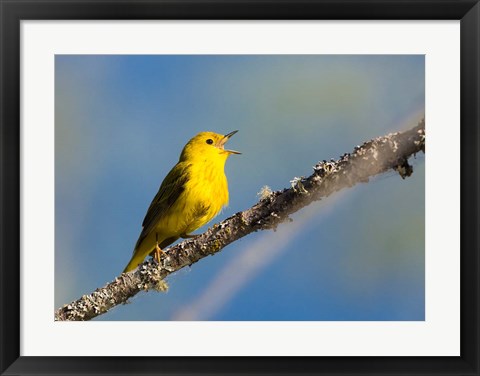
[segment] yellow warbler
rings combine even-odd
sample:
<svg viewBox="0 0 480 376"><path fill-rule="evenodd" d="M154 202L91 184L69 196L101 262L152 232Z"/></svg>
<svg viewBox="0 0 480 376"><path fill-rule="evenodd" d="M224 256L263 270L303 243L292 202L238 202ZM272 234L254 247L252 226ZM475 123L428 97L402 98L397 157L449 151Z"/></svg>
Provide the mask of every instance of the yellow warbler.
<svg viewBox="0 0 480 376"><path fill-rule="evenodd" d="M237 151L224 149L225 142L238 131L234 131L226 135L222 135L212 132L201 132L191 139L185 146L182 151L178 162L166 176L149 207L143 222L143 228L135 246L131 260L125 268L124 273L133 270L144 260L147 255L152 254L159 261L161 249L169 245L181 237L186 238L191 237L190 233L207 223L220 212L223 206L227 205L229 197L227 180L223 169L230 154L241 154Z"/></svg>

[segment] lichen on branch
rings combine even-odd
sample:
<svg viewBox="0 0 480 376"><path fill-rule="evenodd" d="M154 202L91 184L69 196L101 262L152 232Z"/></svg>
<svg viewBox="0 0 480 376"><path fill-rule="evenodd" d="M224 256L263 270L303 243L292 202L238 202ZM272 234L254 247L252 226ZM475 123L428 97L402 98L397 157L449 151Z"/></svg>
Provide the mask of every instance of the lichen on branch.
<svg viewBox="0 0 480 376"><path fill-rule="evenodd" d="M162 291L166 289L165 277L182 268L193 264L205 257L219 252L229 244L253 232L276 228L280 223L290 220L290 215L313 202L329 196L336 191L353 186L358 183L367 183L371 177L393 169L404 179L412 174L413 170L407 159L419 152L425 152L425 122L423 119L418 125L408 131L394 133L373 139L355 147L352 153L346 153L337 160L322 161L313 166L313 173L307 177L295 177L290 181L291 187L272 192L267 186L263 188L258 203L243 212L239 212L210 228L204 233L192 239L188 239L165 250L166 256L162 257L159 264L151 260L146 261L132 272L122 274L109 284L58 309L55 313L55 321L76 321L89 320L106 312L114 306L124 303L139 292L151 290Z"/></svg>

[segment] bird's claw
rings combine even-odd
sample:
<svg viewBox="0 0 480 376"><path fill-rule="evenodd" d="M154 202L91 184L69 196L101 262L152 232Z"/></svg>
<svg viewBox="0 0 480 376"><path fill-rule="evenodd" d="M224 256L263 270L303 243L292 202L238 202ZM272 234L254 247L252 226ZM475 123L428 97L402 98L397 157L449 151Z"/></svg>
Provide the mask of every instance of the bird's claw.
<svg viewBox="0 0 480 376"><path fill-rule="evenodd" d="M160 257L162 256L166 256L166 253L160 248L158 244L156 244L156 245L153 257L155 261L159 264L160 264Z"/></svg>

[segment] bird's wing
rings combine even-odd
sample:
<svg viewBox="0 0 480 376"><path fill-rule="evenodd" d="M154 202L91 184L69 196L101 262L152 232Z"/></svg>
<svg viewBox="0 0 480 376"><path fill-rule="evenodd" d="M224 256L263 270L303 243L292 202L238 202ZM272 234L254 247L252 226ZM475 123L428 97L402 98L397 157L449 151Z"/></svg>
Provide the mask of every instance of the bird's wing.
<svg viewBox="0 0 480 376"><path fill-rule="evenodd" d="M191 165L180 162L178 162L167 175L163 181L156 195L152 201L148 209L142 224L143 227L142 232L137 242L136 248L147 235L153 230L160 219L168 213L168 209L171 208L181 194L185 189L185 185L188 180L188 169Z"/></svg>

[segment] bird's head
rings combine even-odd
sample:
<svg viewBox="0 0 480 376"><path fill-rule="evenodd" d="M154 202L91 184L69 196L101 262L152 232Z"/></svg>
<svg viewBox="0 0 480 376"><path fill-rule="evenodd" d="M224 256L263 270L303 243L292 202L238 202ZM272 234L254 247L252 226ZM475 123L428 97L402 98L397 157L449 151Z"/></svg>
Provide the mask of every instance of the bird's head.
<svg viewBox="0 0 480 376"><path fill-rule="evenodd" d="M191 139L185 146L181 154L180 159L182 161L193 160L213 160L224 161L232 154L241 154L240 152L233 150L229 150L224 147L226 143L237 131L233 131L225 135L218 134L213 132L201 132Z"/></svg>

